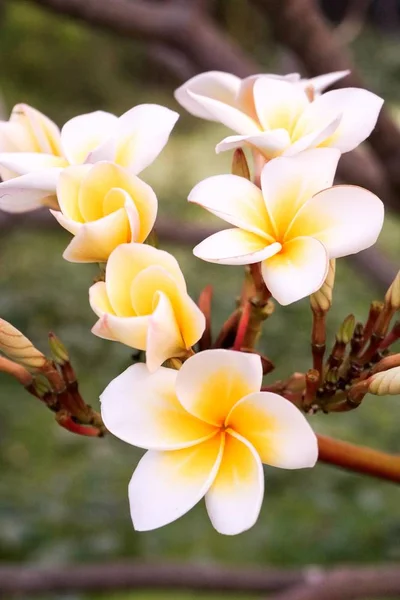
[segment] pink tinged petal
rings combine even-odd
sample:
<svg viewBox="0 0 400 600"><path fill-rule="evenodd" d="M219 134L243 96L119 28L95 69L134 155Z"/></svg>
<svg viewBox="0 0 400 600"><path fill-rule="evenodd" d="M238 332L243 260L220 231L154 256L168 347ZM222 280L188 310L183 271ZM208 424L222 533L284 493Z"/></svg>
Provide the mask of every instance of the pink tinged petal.
<svg viewBox="0 0 400 600"><path fill-rule="evenodd" d="M67 166L67 162L62 157L54 156L49 154L30 152L14 152L10 153L0 153L0 165L19 175L24 175L33 172L55 168L62 168Z"/></svg>
<svg viewBox="0 0 400 600"><path fill-rule="evenodd" d="M264 492L264 477L262 465L259 455L249 441L233 431L227 429L224 451L220 467L214 481L206 495L206 506L211 521L214 527L219 533L227 535L234 535L244 532L253 526L257 520L261 509Z"/></svg>
<svg viewBox="0 0 400 600"><path fill-rule="evenodd" d="M178 118L179 114L163 106L152 104L143 104L133 108L119 118L116 133L116 149L115 162L137 174L151 164L157 157L163 149Z"/></svg>
<svg viewBox="0 0 400 600"><path fill-rule="evenodd" d="M201 106L204 110L210 114L211 119L219 122L240 134L245 135L260 132L260 128L256 122L250 117L240 110L234 107L215 99L197 94L189 90L186 91L188 95L196 104Z"/></svg>
<svg viewBox="0 0 400 600"><path fill-rule="evenodd" d="M256 263L266 259L280 251L282 247L280 243L273 243L269 244L266 240L252 233L239 229L227 229L212 235L196 246L193 251L195 256L209 262L230 265L244 265Z"/></svg>
<svg viewBox="0 0 400 600"><path fill-rule="evenodd" d="M338 148L342 153L347 152L355 148L368 137L374 128L384 100L376 95L366 90L355 88L347 88L328 92L318 97L314 102L310 103L302 118L304 125L309 126L315 123L319 123L328 115L342 115L340 124L335 132L323 142L324 145Z"/></svg>
<svg viewBox="0 0 400 600"><path fill-rule="evenodd" d="M263 156L269 160L282 154L290 145L290 137L288 132L284 129L276 129L264 132L255 135L239 136L230 136L221 141L216 147L216 152L218 153L240 147L247 146L255 148L262 152Z"/></svg>
<svg viewBox="0 0 400 600"><path fill-rule="evenodd" d="M287 232L286 240L301 235L311 236L323 243L327 250L329 258L337 258L355 253L372 246L376 241L383 226L384 212L384 206L380 199L368 190L355 186L339 185L322 191L309 200L298 213Z"/></svg>
<svg viewBox="0 0 400 600"><path fill-rule="evenodd" d="M293 137L293 143L284 151L283 155L288 157L297 155L305 150L315 148L319 146L325 147L330 145L325 143L334 135L341 123L342 115L341 114L334 116L330 115L327 119L321 119L321 122L315 124L314 129L309 133L307 133L308 129L302 126L305 125L299 119L299 127L296 127Z"/></svg>
<svg viewBox="0 0 400 600"><path fill-rule="evenodd" d="M272 295L281 305L287 305L308 296L320 288L326 277L329 264L327 251L322 243L310 237L298 237L285 243L280 253L262 262L262 275L266 284Z"/></svg>
<svg viewBox="0 0 400 600"><path fill-rule="evenodd" d="M113 251L108 260L106 271L106 280L107 292L112 306L116 314L120 316L133 316L133 312L131 295L132 283L139 273L148 267L154 265L162 267L174 278L180 289L186 292L186 284L178 263L174 257L167 252L160 250L148 245L133 243L121 245Z"/></svg>
<svg viewBox="0 0 400 600"><path fill-rule="evenodd" d="M262 383L262 366L259 356L221 349L203 351L193 356L186 361L179 371L176 383L176 392L179 400L186 410L195 416L213 425L223 426L226 418L233 406L243 397L253 392L259 391Z"/></svg>
<svg viewBox="0 0 400 600"><path fill-rule="evenodd" d="M286 129L290 135L297 120L309 103L307 96L300 86L289 82L267 77L260 77L254 84L254 98L257 114L263 129Z"/></svg>
<svg viewBox="0 0 400 600"><path fill-rule="evenodd" d="M336 149L311 149L291 158L281 157L271 161L264 166L261 175L261 186L266 206L270 219L274 226L274 234L279 238L283 237L289 225L301 207L316 193L332 185L340 156L340 152Z"/></svg>
<svg viewBox="0 0 400 600"><path fill-rule="evenodd" d="M73 220L66 216L60 211L56 210L50 210L51 213L62 227L75 236L77 235L82 224L78 222Z"/></svg>
<svg viewBox="0 0 400 600"><path fill-rule="evenodd" d="M114 156L108 156L104 150L112 148L107 145L108 141L112 136L118 123L118 118L110 113L99 111L78 116L73 118L64 125L61 132L61 139L63 150L68 161L72 164L80 164L89 159L93 163L96 155L92 152L102 149L97 158L113 160Z"/></svg>
<svg viewBox="0 0 400 600"><path fill-rule="evenodd" d="M186 348L173 306L171 300L165 293L160 291L155 293L154 300L155 307L153 312L149 317L149 321L146 346L146 364L150 372L153 372L161 366L169 358L182 356L185 354Z"/></svg>
<svg viewBox="0 0 400 600"><path fill-rule="evenodd" d="M109 384L101 396L101 411L104 423L111 433L126 442L142 448L154 450L176 450L193 446L214 436L217 432L216 428L209 425L190 415L178 402L175 392L176 370L160 367L155 373L150 373L144 364L135 364L126 370Z"/></svg>
<svg viewBox="0 0 400 600"><path fill-rule="evenodd" d="M235 106L236 98L241 85L241 79L232 74L218 71L210 71L195 76L190 79L180 87L174 91L174 95L178 103L185 108L188 112L197 117L209 120L218 120L210 113L189 94L188 91L194 92L195 94L208 97L231 106Z"/></svg>
<svg viewBox="0 0 400 600"><path fill-rule="evenodd" d="M125 209L123 208L111 214L96 221L82 224L77 233L68 246L63 255L64 259L73 262L105 262L116 247L129 241L131 237L131 232L128 218Z"/></svg>
<svg viewBox="0 0 400 600"><path fill-rule="evenodd" d="M47 205L50 199L55 199L55 193L57 182L61 169L50 169L31 173L0 183L0 209L12 213L20 213L34 210L43 206Z"/></svg>
<svg viewBox="0 0 400 600"><path fill-rule="evenodd" d="M270 242L274 241L270 234L271 226L261 191L256 185L244 178L234 175L217 175L206 179L197 184L189 194L188 201L200 205L211 213L240 228L262 237Z"/></svg>
<svg viewBox="0 0 400 600"><path fill-rule="evenodd" d="M111 341L115 341L124 344L129 347L143 351L146 350L148 329L149 325L149 316L137 317L120 317L106 313L95 324L91 330L93 334L101 338Z"/></svg>
<svg viewBox="0 0 400 600"><path fill-rule="evenodd" d="M227 420L226 425L245 438L255 449L263 463L276 467L291 469L314 467L318 457L318 448L316 436L303 414L290 402L281 396L273 393L265 392L258 392L245 397L234 406Z"/></svg>
<svg viewBox="0 0 400 600"><path fill-rule="evenodd" d="M343 70L329 73L321 75L308 79L301 80L300 84L306 88L310 86L314 89L315 93L319 94L323 92L327 87L329 87L338 81L344 78L350 74L350 70Z"/></svg>
<svg viewBox="0 0 400 600"><path fill-rule="evenodd" d="M151 530L169 524L185 514L199 502L207 492L212 484L218 471L223 453L224 435L216 435L209 440L188 448L166 452L150 451L145 454L134 473L129 486L129 496L132 521L136 530L141 531Z"/></svg>

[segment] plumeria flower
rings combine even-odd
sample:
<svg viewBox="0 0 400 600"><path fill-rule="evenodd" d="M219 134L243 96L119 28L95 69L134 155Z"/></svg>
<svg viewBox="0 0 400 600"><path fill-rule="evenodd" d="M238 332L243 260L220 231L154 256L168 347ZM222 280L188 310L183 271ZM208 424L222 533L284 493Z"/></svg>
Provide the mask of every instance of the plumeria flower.
<svg viewBox="0 0 400 600"><path fill-rule="evenodd" d="M194 254L206 261L231 265L242 265L261 262L262 276L273 297L281 304L286 305L311 294L320 288L327 274L330 259L349 255L367 248L374 244L382 228L384 212L383 203L371 192L356 186L338 185L331 188L340 154L336 149L313 149L291 158L280 157L272 160L264 166L261 176L261 190L247 179L233 175L220 175L208 178L196 185L189 196L189 201L198 204L236 227L214 234L195 247Z"/></svg>
<svg viewBox="0 0 400 600"><path fill-rule="evenodd" d="M117 341L140 350L146 350L146 360L149 370L153 371L169 358L187 356L191 348L201 337L205 328L205 319L203 314L188 294L184 277L175 258L167 252L143 244L132 243L119 245L111 254L107 263L104 282L98 282L91 287L89 292L91 308L100 318L91 331L95 334L106 339Z"/></svg>
<svg viewBox="0 0 400 600"><path fill-rule="evenodd" d="M220 122L238 134L226 138L216 146L217 153L246 145L257 150L268 160L279 155L291 156L309 148L323 146L336 147L343 153L352 150L368 137L376 123L383 101L380 97L364 89L350 88L330 91L324 94L319 93L324 87L345 76L347 72L333 73L309 80L294 80L292 75L285 78L257 75L241 80L227 73L211 72L195 77L175 92L176 98L189 112L200 117Z"/></svg>
<svg viewBox="0 0 400 600"><path fill-rule="evenodd" d="M21 152L0 152L0 165L21 176L0 184L0 208L8 212L25 212L49 204L49 196L54 198L59 175L62 169L70 165L90 164L105 160L113 162L128 169L136 175L153 162L167 142L171 131L180 115L163 106L152 104L142 104L131 109L119 118L107 112L99 111L74 117L63 126L59 139L60 155L55 156L49 149L44 148Z"/></svg>
<svg viewBox="0 0 400 600"><path fill-rule="evenodd" d="M238 534L252 527L258 518L264 494L264 479L262 463L286 469L314 467L318 454L316 437L304 416L292 403L277 394L259 391L263 380L260 356L219 349L201 352L188 359L179 371L161 367L151 375L142 363L132 366L110 383L101 396L102 417L107 428L125 442L148 450L139 463L129 485L129 496L132 520L135 528L140 531L155 529L172 522L186 513L205 497L207 511L213 525L220 533L230 535Z"/></svg>
<svg viewBox="0 0 400 600"><path fill-rule="evenodd" d="M93 165L89 164L68 167L60 174L57 187L57 194L60 210L51 210L52 214L64 228L74 235L74 237L63 254L64 258L72 262L104 262L118 245L128 242L144 242L153 228L157 213L157 198L152 188L127 169L110 162L100 162Z"/></svg>

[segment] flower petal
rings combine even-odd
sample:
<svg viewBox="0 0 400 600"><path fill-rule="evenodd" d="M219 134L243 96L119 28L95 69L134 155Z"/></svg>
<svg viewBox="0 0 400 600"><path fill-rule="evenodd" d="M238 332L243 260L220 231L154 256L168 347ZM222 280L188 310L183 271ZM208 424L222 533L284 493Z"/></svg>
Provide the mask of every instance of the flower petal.
<svg viewBox="0 0 400 600"><path fill-rule="evenodd" d="M321 95L309 105L299 121L298 126L301 130L302 127L315 129L327 115L342 115L340 125L332 136L323 142L322 145L336 147L343 153L353 149L366 139L374 128L384 100L367 90L355 88L345 88L347 89L334 90Z"/></svg>
<svg viewBox="0 0 400 600"><path fill-rule="evenodd" d="M61 133L62 146L66 157L70 164L82 164L87 160L90 154L104 144L113 134L117 125L118 119L115 115L101 111L94 112L77 116L68 121L63 127ZM101 159L113 160L114 156L108 156L102 151ZM93 162L93 154L90 161Z"/></svg>
<svg viewBox="0 0 400 600"><path fill-rule="evenodd" d="M264 239L252 233L236 228L238 229L229 229L218 232L208 237L194 248L193 252L195 256L209 262L231 265L244 265L256 263L272 256L280 251L282 247L280 243L270 243Z"/></svg>
<svg viewBox="0 0 400 600"><path fill-rule="evenodd" d="M129 169L135 174L139 173L153 162L163 149L178 118L179 114L163 106L152 104L143 104L133 108L119 118L116 133L116 149L115 162Z"/></svg>
<svg viewBox="0 0 400 600"><path fill-rule="evenodd" d="M38 150L36 141L31 134L20 122L0 121L0 149L1 153L30 152L34 152Z"/></svg>
<svg viewBox="0 0 400 600"><path fill-rule="evenodd" d="M325 279L329 264L327 252L323 244L317 240L310 237L297 237L284 244L280 253L262 262L262 275L266 284L272 295L281 305L287 305L311 294L321 287Z"/></svg>
<svg viewBox="0 0 400 600"><path fill-rule="evenodd" d="M158 291L154 297L155 308L149 318L149 323L146 347L146 364L150 372L153 372L161 366L164 362L170 358L181 356L185 354L186 348L173 306L171 300L164 292Z"/></svg>
<svg viewBox="0 0 400 600"><path fill-rule="evenodd" d="M350 74L350 70L343 70L329 73L321 75L308 79L304 79L300 81L301 85L306 88L311 86L316 94L320 94L328 87L329 87L341 79L345 78L346 76Z"/></svg>
<svg viewBox="0 0 400 600"><path fill-rule="evenodd" d="M93 334L101 338L111 341L116 341L132 348L143 351L146 350L148 329L149 325L149 316L138 317L134 316L130 317L119 317L105 312L95 324L91 330ZM96 311L94 305L92 307L95 313Z"/></svg>
<svg viewBox="0 0 400 600"><path fill-rule="evenodd" d="M184 363L179 372L176 383L176 392L179 400L186 410L195 416L213 425L222 426L232 407L244 396L260 389L263 375L260 357L254 354L248 354L222 349L216 349L201 352L193 356Z"/></svg>
<svg viewBox="0 0 400 600"><path fill-rule="evenodd" d="M129 486L129 496L132 521L136 530L141 531L154 529L168 524L182 516L195 506L206 493L214 480L221 461L223 450L224 436L217 435L209 440L188 448L166 452L149 451L143 457L134 473Z"/></svg>
<svg viewBox="0 0 400 600"><path fill-rule="evenodd" d="M256 185L244 178L236 175L217 175L206 179L197 184L189 194L188 201L193 203L198 204L213 214L236 226L260 236L271 242L275 240L270 236L271 225L261 191Z"/></svg>
<svg viewBox="0 0 400 600"><path fill-rule="evenodd" d="M67 166L67 162L61 157L55 156L50 154L30 152L13 152L9 153L0 153L0 165L19 175L24 175L32 172L51 169L52 168L62 168Z"/></svg>
<svg viewBox="0 0 400 600"><path fill-rule="evenodd" d="M327 142L334 135L340 125L342 118L342 114L337 115L330 115L325 118L321 117L321 121L315 124L313 129L311 128L313 124L310 124L311 131L307 132L308 130L304 128L296 127L293 136L294 141L283 153L284 156L294 156L304 151L313 148L330 146Z"/></svg>
<svg viewBox="0 0 400 600"><path fill-rule="evenodd" d="M215 428L197 419L184 410L178 401L175 394L176 370L160 367L156 372L151 374L144 364L136 364L131 366L109 384L100 397L102 418L108 430L114 435L128 443L142 448L156 450L174 450L192 446L212 437L217 432Z"/></svg>
<svg viewBox="0 0 400 600"><path fill-rule="evenodd" d="M227 426L245 438L255 449L264 464L287 469L314 467L318 457L317 438L305 417L293 404L278 394L267 392L260 392L249 395L238 402L233 408L227 420Z"/></svg>
<svg viewBox="0 0 400 600"><path fill-rule="evenodd" d="M70 166L63 170L58 180L57 187L57 196L60 208L63 214L69 219L77 222L78 223L83 223L84 219L79 206L79 193L82 182L91 168L91 165L80 165L76 166Z"/></svg>
<svg viewBox="0 0 400 600"><path fill-rule="evenodd" d="M21 213L37 209L46 204L50 196L55 198L55 193L57 182L61 169L52 169L34 172L0 183L0 209L12 213Z"/></svg>
<svg viewBox="0 0 400 600"><path fill-rule="evenodd" d="M263 168L261 176L261 186L266 206L270 219L274 226L275 237L282 238L291 222L301 207L316 193L332 185L340 156L340 152L336 149L327 149L314 149L305 151L294 157L279 157L266 164Z"/></svg>
<svg viewBox="0 0 400 600"><path fill-rule="evenodd" d="M209 97L231 106L235 106L235 100L241 85L241 79L229 73L217 71L209 71L195 76L190 79L184 84L174 91L174 95L179 104L185 108L188 112L197 117L213 121L217 119L211 114L187 92L190 91L198 95Z"/></svg>
<svg viewBox="0 0 400 600"><path fill-rule="evenodd" d="M41 112L34 108L26 104L17 104L13 109L10 119L10 123L17 123L22 125L30 134L37 144L37 148L31 148L36 152L47 153L57 155L62 155L60 139L60 131L57 125Z"/></svg>
<svg viewBox="0 0 400 600"><path fill-rule="evenodd" d="M356 186L339 185L322 191L309 200L300 210L287 231L286 239L304 235L312 237L322 242L326 248L330 258L337 258L358 252L367 248L375 243L382 228L384 215L384 207L379 198L369 191Z"/></svg>
<svg viewBox="0 0 400 600"><path fill-rule="evenodd" d="M82 224L64 215L61 211L57 210L50 210L51 213L62 227L72 234L76 236Z"/></svg>
<svg viewBox="0 0 400 600"><path fill-rule="evenodd" d="M309 103L307 96L303 89L297 84L265 76L257 79L254 85L254 98L257 114L261 124L264 129L286 129L290 135L297 120Z"/></svg>
<svg viewBox="0 0 400 600"><path fill-rule="evenodd" d="M244 532L253 526L258 518L262 503L264 492L264 475L261 461L257 452L248 441L235 432L228 430L226 433L225 446L221 463L215 479L206 495L206 506L212 524L219 533L227 535L234 535Z"/></svg>
<svg viewBox="0 0 400 600"><path fill-rule="evenodd" d="M255 135L239 136L230 136L221 141L216 147L216 152L219 153L228 150L237 148L246 145L257 149L262 152L263 156L269 160L282 154L290 145L290 137L288 132L284 129L274 129L274 130L263 132Z"/></svg>

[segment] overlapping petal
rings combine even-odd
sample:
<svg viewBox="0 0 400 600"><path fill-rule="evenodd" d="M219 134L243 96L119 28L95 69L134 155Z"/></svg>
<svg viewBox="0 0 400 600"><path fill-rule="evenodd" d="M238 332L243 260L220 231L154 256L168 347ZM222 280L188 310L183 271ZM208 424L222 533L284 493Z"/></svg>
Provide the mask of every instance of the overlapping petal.
<svg viewBox="0 0 400 600"><path fill-rule="evenodd" d="M37 209L38 208L56 203L56 198L54 194L56 187L58 178L61 170L54 168L46 170L34 172L0 183L0 208L11 213L21 213Z"/></svg>
<svg viewBox="0 0 400 600"><path fill-rule="evenodd" d="M96 111L91 113L80 115L69 120L63 127L61 131L61 140L65 156L71 165L81 164L87 161L91 153L100 147L111 139L118 122L118 118L114 115L110 113L102 111ZM110 146L111 154L102 152L99 160L113 160L113 150L114 146ZM90 162L93 162L93 156Z"/></svg>
<svg viewBox="0 0 400 600"><path fill-rule="evenodd" d="M205 261L229 265L243 265L256 263L266 259L280 251L282 247L278 242L270 243L263 238L247 231L238 228L225 230L216 233L207 238L193 249L194 255Z"/></svg>
<svg viewBox="0 0 400 600"><path fill-rule="evenodd" d="M218 100L219 102L234 106L241 86L241 79L229 73L217 71L210 71L195 76L190 79L181 86L175 90L174 94L177 101L190 113L198 117L209 120L217 120L212 114L207 111L202 104L197 101L193 96L188 93L190 91L198 95L209 97Z"/></svg>

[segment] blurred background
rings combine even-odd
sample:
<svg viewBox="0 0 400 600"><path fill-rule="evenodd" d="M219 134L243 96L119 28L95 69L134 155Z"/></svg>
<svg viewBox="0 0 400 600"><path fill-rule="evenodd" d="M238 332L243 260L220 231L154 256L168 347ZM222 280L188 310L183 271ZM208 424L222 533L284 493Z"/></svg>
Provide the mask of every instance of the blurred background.
<svg viewBox="0 0 400 600"><path fill-rule="evenodd" d="M288 472L267 468L265 501L259 521L253 529L235 538L222 537L213 530L202 503L182 519L158 531L141 534L132 530L126 487L141 453L109 436L102 440L77 437L56 426L51 413L4 374L0 374L0 562L52 566L122 560L241 566L290 567L400 561L400 495L396 485L321 465L308 472ZM161 42L75 19L58 8L69 2L0 1L0 90L3 116L6 120L15 102L28 102L62 125L69 117L101 108L119 115L136 104L150 102L165 104L182 115L163 154L141 176L156 189L162 218L185 220L189 224L216 225L218 221L185 202L190 188L203 177L229 171L231 155L214 155L214 145L227 133L223 127L187 116L173 100L173 90L196 71L184 50L177 52ZM87 290L96 272L95 266L70 265L61 258L70 234L29 214L27 218L0 221L0 314L46 350L47 331L54 330L69 348L85 400L97 407L99 395L110 380L131 364L129 348L94 337L89 330L96 320L87 302ZM342 47L349 49L366 86L383 96L392 119L400 121L400 2L393 0L358 1L325 0L319 4ZM217 0L197 6L209 12L207 18L263 71L281 73L305 68L281 40L277 42L271 14L261 14L262 3L242 0ZM313 424L318 432L392 452L399 452L400 398L367 398L359 409L350 413L313 417ZM310 368L309 343L311 316L307 299L285 308L277 307L274 316L266 323L262 349L278 366L270 380ZM240 268L209 265L192 257L191 246L169 240L162 245L178 257L194 299L208 282L215 284L214 319L216 329L230 313L243 278ZM349 312L364 321L371 300L382 298L385 290L380 274L341 259L338 266L333 308L329 317L330 336ZM377 248L383 261L398 262L400 243L398 214L391 210ZM109 593L107 597L114 600L175 598L179 600L202 597L195 593L149 592ZM124 0L125 4L161 6L167 2ZM112 13L113 0L85 1L91 7L108 4ZM69 600L101 597L75 592L68 595ZM192 0L170 2L185 11ZM249 599L246 593L231 597ZM62 598L56 592L46 598Z"/></svg>

